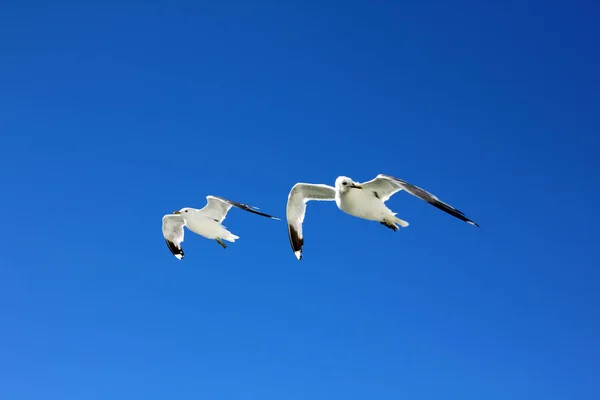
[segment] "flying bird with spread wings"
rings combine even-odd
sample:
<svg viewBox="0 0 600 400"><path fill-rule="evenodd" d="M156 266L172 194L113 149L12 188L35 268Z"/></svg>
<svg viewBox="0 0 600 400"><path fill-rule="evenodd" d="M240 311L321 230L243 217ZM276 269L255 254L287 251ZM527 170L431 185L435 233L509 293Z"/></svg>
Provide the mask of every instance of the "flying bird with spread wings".
<svg viewBox="0 0 600 400"><path fill-rule="evenodd" d="M363 219L378 222L395 231L400 227L407 227L410 223L396 217L396 213L390 210L385 203L391 196L400 191L404 190L410 194L423 200L443 211L474 226L480 226L468 218L461 211L446 203L427 191L398 178L388 175L380 174L375 178L365 183L358 183L347 177L343 176L338 177L335 182L335 187L323 184L296 183L289 193L286 211L289 238L293 250L298 260L302 260L302 253L304 242L302 227L306 210L306 203L311 200L322 201L335 201L338 208L347 214Z"/></svg>
<svg viewBox="0 0 600 400"><path fill-rule="evenodd" d="M208 203L202 209L198 209L186 207L162 217L162 231L167 245L172 254L181 261L184 257L184 253L181 244L184 240L184 225L191 231L208 239L216 240L223 248L228 248L223 241L233 242L240 237L228 231L222 223L231 208L236 207L249 212L276 220L279 220L279 218L260 212L257 207L250 206L221 197L210 195L206 197Z"/></svg>

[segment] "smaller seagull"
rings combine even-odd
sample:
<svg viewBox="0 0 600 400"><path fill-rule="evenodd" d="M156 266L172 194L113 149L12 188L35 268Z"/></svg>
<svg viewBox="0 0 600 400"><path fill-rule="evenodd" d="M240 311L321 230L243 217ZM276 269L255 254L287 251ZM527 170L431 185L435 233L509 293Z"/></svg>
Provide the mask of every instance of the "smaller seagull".
<svg viewBox="0 0 600 400"><path fill-rule="evenodd" d="M361 184L345 176L338 177L335 182L335 187L323 184L296 183L289 193L286 211L289 237L292 248L298 260L302 260L302 250L304 242L302 227L306 210L306 203L311 200L324 201L335 201L338 208L347 214L364 219L379 222L383 225L395 231L400 227L407 227L410 223L396 217L396 213L387 208L385 202L394 194L402 190L425 201L443 211L474 226L480 226L469 219L460 211L428 192L403 180L389 175L379 174L376 178Z"/></svg>
<svg viewBox="0 0 600 400"><path fill-rule="evenodd" d="M223 241L235 242L240 237L231 233L221 224L232 206L242 209L249 212L273 219L279 220L279 218L257 211L257 207L250 206L223 198L222 197L210 195L206 197L207 201L207 205L201 209L191 208L187 207L166 215L162 219L162 231L167 245L172 254L181 261L184 256L184 252L180 244L184 241L184 225L193 232L206 238L216 240L223 248L227 248Z"/></svg>

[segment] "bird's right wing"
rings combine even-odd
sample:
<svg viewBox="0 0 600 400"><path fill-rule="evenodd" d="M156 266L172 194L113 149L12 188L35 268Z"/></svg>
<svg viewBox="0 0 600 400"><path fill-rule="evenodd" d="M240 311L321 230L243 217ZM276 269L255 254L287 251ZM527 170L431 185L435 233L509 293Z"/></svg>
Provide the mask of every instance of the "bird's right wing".
<svg viewBox="0 0 600 400"><path fill-rule="evenodd" d="M330 186L322 184L318 184L296 183L289 193L286 211L286 215L288 226L289 239L294 253L300 261L302 257L302 249L304 242L302 230L302 224L304 220L306 209L306 203L311 200L326 201L335 201L335 189Z"/></svg>
<svg viewBox="0 0 600 400"><path fill-rule="evenodd" d="M376 178L361 185L366 190L373 190L374 194L385 202L392 195L400 190L404 190L410 194L457 218L466 222L474 226L478 227L479 225L465 216L463 212L444 202L431 193L415 185L411 184L406 181L389 175L379 174Z"/></svg>
<svg viewBox="0 0 600 400"><path fill-rule="evenodd" d="M168 214L162 217L162 232L168 247L172 254L181 261L184 257L184 253L181 244L184 240L184 229L185 223L183 218L181 215L173 214Z"/></svg>
<svg viewBox="0 0 600 400"><path fill-rule="evenodd" d="M208 195L206 198L208 204L199 211L204 217L210 218L220 223L224 221L228 213L232 206L236 207L249 212L269 218L278 220L279 218L260 212L258 208L244 204L218 196Z"/></svg>

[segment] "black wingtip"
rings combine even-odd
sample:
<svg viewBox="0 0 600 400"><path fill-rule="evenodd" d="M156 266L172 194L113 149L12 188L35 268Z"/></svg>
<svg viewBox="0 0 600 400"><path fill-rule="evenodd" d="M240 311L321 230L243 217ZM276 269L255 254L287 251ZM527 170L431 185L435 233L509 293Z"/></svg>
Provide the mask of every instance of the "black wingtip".
<svg viewBox="0 0 600 400"><path fill-rule="evenodd" d="M292 248L296 257L299 261L302 259L302 248L304 243L304 239L300 237L297 231L293 226L288 224L289 237Z"/></svg>
<svg viewBox="0 0 600 400"><path fill-rule="evenodd" d="M170 251L177 259L182 260L183 260L184 256L184 252L182 248L183 247L178 246L174 243L170 241L167 239L165 239L167 245Z"/></svg>
<svg viewBox="0 0 600 400"><path fill-rule="evenodd" d="M251 206L231 200L224 198L220 196L212 196L219 199L234 206L244 210L258 215L277 220L280 220L280 218L258 211L258 207Z"/></svg>
<svg viewBox="0 0 600 400"><path fill-rule="evenodd" d="M462 212L449 206L444 203L440 202L429 202L430 204L443 211L457 218L474 226L479 227L479 225L465 216Z"/></svg>

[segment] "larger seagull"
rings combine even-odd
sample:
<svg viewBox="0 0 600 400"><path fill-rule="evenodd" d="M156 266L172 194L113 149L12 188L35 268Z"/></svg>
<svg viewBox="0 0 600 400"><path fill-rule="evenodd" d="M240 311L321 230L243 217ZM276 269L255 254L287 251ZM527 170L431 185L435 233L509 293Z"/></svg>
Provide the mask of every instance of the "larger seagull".
<svg viewBox="0 0 600 400"><path fill-rule="evenodd" d="M359 218L379 222L383 225L395 231L400 227L406 227L410 224L398 217L384 204L392 195L403 190L421 199L455 217L475 226L480 226L469 219L460 211L428 192L403 180L388 175L380 174L375 178L362 184L354 181L350 178L343 176L338 177L335 182L335 187L323 184L298 183L293 186L288 197L286 213L290 243L297 258L301 260L304 241L302 230L302 225L305 215L307 202L312 200L325 201L335 201L339 209L348 214Z"/></svg>
<svg viewBox="0 0 600 400"><path fill-rule="evenodd" d="M208 203L202 209L198 209L186 207L167 215L163 216L162 223L162 231L167 245L172 254L181 261L184 257L184 253L181 244L184 240L184 225L193 232L206 238L216 240L223 248L227 247L223 241L235 242L239 237L228 231L222 224L232 206L242 209L249 212L273 219L279 220L279 218L258 211L258 208L240 203L217 196L210 195L206 197Z"/></svg>

